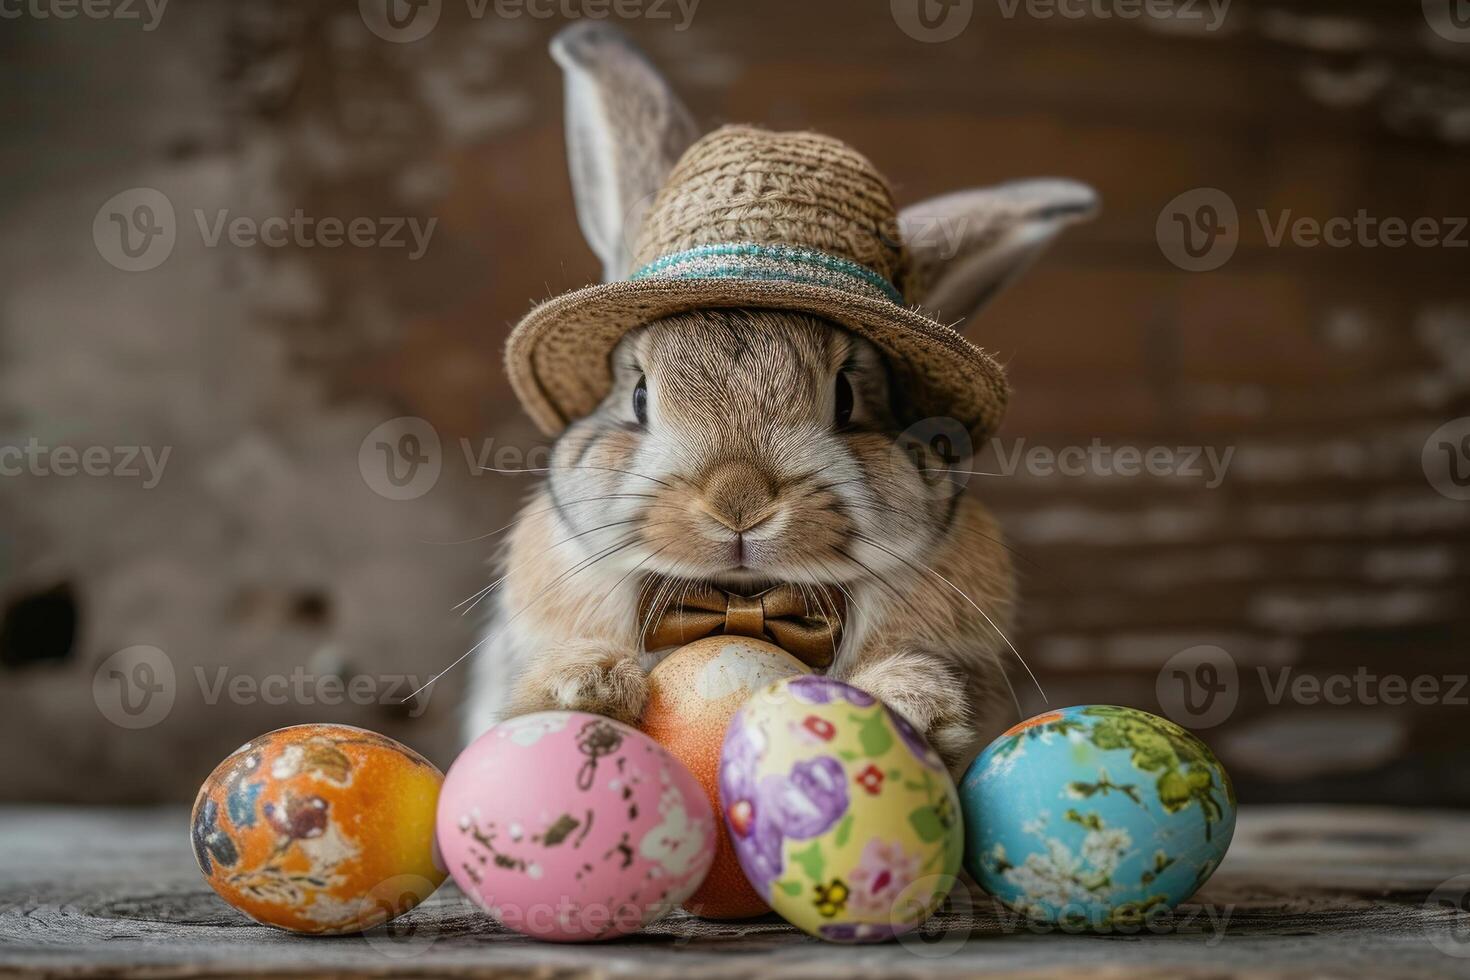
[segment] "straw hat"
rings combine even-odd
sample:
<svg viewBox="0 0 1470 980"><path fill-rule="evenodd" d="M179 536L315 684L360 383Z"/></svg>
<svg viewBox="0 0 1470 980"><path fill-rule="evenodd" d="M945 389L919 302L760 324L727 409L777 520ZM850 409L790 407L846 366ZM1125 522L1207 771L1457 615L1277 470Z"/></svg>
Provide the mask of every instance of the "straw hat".
<svg viewBox="0 0 1470 980"><path fill-rule="evenodd" d="M1003 417L1009 391L1003 371L992 357L905 300L908 257L898 233L898 214L887 182L868 160L839 140L808 132L780 133L744 126L726 126L695 142L676 164L642 220L633 249L635 270L627 280L596 285L558 296L532 309L513 330L506 349L507 370L516 394L539 427L550 436L593 411L611 388L610 351L629 330L670 315L707 308L766 308L802 312L825 318L874 343L887 357L913 418L948 415L965 425L978 437L993 433Z"/></svg>

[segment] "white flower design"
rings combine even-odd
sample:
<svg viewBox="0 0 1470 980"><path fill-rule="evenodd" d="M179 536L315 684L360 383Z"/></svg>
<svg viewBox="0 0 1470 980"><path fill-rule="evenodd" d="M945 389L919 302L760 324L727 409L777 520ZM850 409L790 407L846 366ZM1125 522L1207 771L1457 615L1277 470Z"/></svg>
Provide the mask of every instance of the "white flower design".
<svg viewBox="0 0 1470 980"><path fill-rule="evenodd" d="M285 779L295 775L300 769L305 753L303 747L297 743L286 747L272 763L271 772L272 777L276 779Z"/></svg>
<svg viewBox="0 0 1470 980"><path fill-rule="evenodd" d="M540 713L520 717L503 722L496 729L500 737L507 738L519 747L528 747L534 745L547 735L564 730L569 720L569 715L554 713Z"/></svg>
<svg viewBox="0 0 1470 980"><path fill-rule="evenodd" d="M1026 755L1026 740L1022 737L1015 746L1005 751L997 751L992 754L981 773L981 779L987 781L1008 775Z"/></svg>
<svg viewBox="0 0 1470 980"><path fill-rule="evenodd" d="M1131 837L1124 828L1102 828L1090 832L1085 836L1081 845L1082 860L1099 874L1110 878L1113 873L1132 844Z"/></svg>
<svg viewBox="0 0 1470 980"><path fill-rule="evenodd" d="M663 818L661 822L646 833L640 842L639 853L660 866L671 876L680 877L687 875L693 863L704 851L708 829L703 821L690 819L682 795L675 787L669 786L661 794L659 810Z"/></svg>
<svg viewBox="0 0 1470 980"><path fill-rule="evenodd" d="M1029 854L1023 863L1003 871L1003 877L1025 897L1021 903L1028 912L1036 913L1106 904L1118 889L1111 883L1111 876L1133 845L1131 836L1125 829L1102 827L1089 831L1083 838L1077 854L1058 838L1046 836L1045 818L1026 823L1024 831L1041 839L1045 852Z"/></svg>
<svg viewBox="0 0 1470 980"><path fill-rule="evenodd" d="M703 700L716 701L733 694L759 690L771 683L794 673L789 661L745 643L731 642L724 645L716 656L708 660L695 675L693 685L696 694Z"/></svg>

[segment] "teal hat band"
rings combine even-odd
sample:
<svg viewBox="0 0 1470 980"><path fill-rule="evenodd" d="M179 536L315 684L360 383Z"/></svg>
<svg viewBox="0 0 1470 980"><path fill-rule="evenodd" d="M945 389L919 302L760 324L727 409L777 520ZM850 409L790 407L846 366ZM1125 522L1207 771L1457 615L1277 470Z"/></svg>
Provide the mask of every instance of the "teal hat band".
<svg viewBox="0 0 1470 980"><path fill-rule="evenodd" d="M904 305L903 297L889 280L859 263L815 249L788 245L768 245L746 242L729 242L704 245L663 256L634 272L629 279L714 279L731 278L785 281L824 286Z"/></svg>

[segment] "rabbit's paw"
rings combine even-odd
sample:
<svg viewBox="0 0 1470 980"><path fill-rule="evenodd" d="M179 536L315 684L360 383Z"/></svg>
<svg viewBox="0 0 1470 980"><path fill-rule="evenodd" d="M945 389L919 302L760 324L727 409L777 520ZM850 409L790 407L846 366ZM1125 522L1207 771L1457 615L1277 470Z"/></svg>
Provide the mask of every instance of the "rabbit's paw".
<svg viewBox="0 0 1470 980"><path fill-rule="evenodd" d="M617 645L595 640L569 642L537 659L527 669L517 686L514 714L546 710L571 710L598 714L629 724L637 724L647 698L647 675L634 655Z"/></svg>
<svg viewBox="0 0 1470 980"><path fill-rule="evenodd" d="M849 683L873 695L898 712L925 737L951 770L965 763L978 738L963 676L937 656L904 650L860 664L848 679Z"/></svg>

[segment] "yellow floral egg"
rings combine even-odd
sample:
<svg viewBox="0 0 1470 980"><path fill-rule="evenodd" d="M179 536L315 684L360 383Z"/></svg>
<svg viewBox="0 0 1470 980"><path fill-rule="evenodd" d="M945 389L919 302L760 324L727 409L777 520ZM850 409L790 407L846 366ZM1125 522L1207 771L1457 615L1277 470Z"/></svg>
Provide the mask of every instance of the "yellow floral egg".
<svg viewBox="0 0 1470 980"><path fill-rule="evenodd" d="M299 725L265 734L235 751L206 778L194 805L190 834L197 863L212 888L231 905L260 923L300 933L337 934L367 930L413 908L431 894L447 876L434 859L434 821L443 774L418 753L385 736L347 725Z"/></svg>
<svg viewBox="0 0 1470 980"><path fill-rule="evenodd" d="M720 798L736 853L751 885L785 919L809 933L835 942L869 942L892 938L916 927L939 906L955 882L963 848L963 830L955 786L937 754L905 720L866 692L826 677L804 675L781 680L754 696L735 716L726 734L720 770Z"/></svg>

